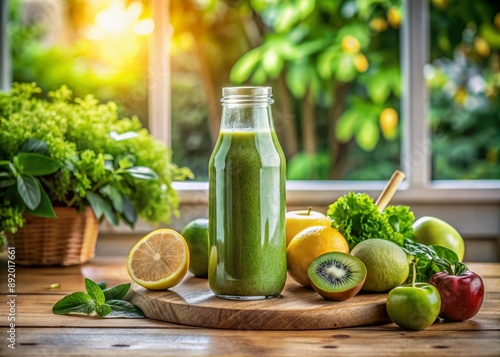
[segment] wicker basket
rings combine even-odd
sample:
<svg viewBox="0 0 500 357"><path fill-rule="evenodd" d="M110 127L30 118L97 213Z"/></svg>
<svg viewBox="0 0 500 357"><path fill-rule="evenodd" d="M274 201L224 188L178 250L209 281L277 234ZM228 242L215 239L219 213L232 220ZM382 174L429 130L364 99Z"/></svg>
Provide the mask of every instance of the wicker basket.
<svg viewBox="0 0 500 357"><path fill-rule="evenodd" d="M74 208L60 207L53 207L58 218L52 219L26 215L24 226L14 235L8 235L9 247L16 247L16 263L20 265L60 265L64 266L82 264L94 257L95 247L98 234L99 223L90 207L80 214Z"/></svg>

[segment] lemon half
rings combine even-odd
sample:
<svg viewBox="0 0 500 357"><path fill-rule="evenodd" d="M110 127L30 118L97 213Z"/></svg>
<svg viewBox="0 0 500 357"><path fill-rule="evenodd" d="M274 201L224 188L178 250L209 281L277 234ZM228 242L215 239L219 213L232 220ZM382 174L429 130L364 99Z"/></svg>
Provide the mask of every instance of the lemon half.
<svg viewBox="0 0 500 357"><path fill-rule="evenodd" d="M143 287L153 290L163 290L168 289L180 283L186 274L189 266L190 259L188 246L184 238L177 232L171 229L159 229L150 233L138 241L130 251L127 260L127 270L132 280Z"/></svg>

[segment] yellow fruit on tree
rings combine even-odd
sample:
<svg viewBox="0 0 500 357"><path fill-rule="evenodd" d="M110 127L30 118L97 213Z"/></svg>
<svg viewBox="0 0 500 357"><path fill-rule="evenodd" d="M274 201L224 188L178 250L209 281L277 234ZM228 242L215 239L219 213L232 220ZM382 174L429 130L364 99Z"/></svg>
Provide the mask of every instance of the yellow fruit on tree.
<svg viewBox="0 0 500 357"><path fill-rule="evenodd" d="M388 21L390 25L394 28L399 28L399 27L401 23L401 13L399 9L394 8L390 8L388 11L387 16Z"/></svg>
<svg viewBox="0 0 500 357"><path fill-rule="evenodd" d="M500 30L500 12L496 14L494 18L494 24L496 28Z"/></svg>
<svg viewBox="0 0 500 357"><path fill-rule="evenodd" d="M379 119L381 131L385 138L390 139L394 138L396 133L396 129L398 122L398 115L397 111L393 108L389 107L384 109L381 113Z"/></svg>
<svg viewBox="0 0 500 357"><path fill-rule="evenodd" d="M467 98L467 92L465 88L462 87L458 89L454 96L454 98L455 102L461 105L463 105L465 102Z"/></svg>
<svg viewBox="0 0 500 357"><path fill-rule="evenodd" d="M473 44L474 48L474 49L480 56L485 57L489 55L490 53L490 47L487 41L480 37L476 37Z"/></svg>
<svg viewBox="0 0 500 357"><path fill-rule="evenodd" d="M369 23L370 28L374 31L377 32L382 32L388 29L388 25L387 21L383 18L379 17L379 18L372 19Z"/></svg>
<svg viewBox="0 0 500 357"><path fill-rule="evenodd" d="M354 64L357 71L361 73L365 72L368 69L369 65L368 61L365 55L359 53L354 56Z"/></svg>
<svg viewBox="0 0 500 357"><path fill-rule="evenodd" d="M304 286L310 286L309 279L307 273L309 266L313 260L323 254L334 251L349 253L348 243L341 233L334 228L322 226L313 226L303 230L293 238L287 248L287 266L289 274L295 281Z"/></svg>
<svg viewBox="0 0 500 357"><path fill-rule="evenodd" d="M354 36L350 35L347 35L342 38L341 44L343 51L350 54L354 54L358 52L359 52L361 46L359 41Z"/></svg>

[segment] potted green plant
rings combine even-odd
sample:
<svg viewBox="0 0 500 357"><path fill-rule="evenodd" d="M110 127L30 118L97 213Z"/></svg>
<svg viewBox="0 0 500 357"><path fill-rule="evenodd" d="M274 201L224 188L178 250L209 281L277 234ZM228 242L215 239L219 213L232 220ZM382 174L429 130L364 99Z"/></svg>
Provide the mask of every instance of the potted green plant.
<svg viewBox="0 0 500 357"><path fill-rule="evenodd" d="M79 251L69 261L55 262L50 252L42 251L47 245L47 241L34 243L39 239L56 240L55 235L62 231L62 235L74 240L72 231L64 231L71 228L88 236L97 237L97 225L88 222L106 220L115 226L121 222L133 227L139 217L151 223L169 222L172 214L177 214L178 197L172 186L172 180L182 180L193 177L188 168L180 168L171 162L171 153L165 145L153 138L136 117L128 118L119 118L116 104L112 102L102 104L92 96L72 100L72 92L65 86L48 94L48 100L40 97L41 90L34 84L14 84L11 93L0 93L0 245L5 244L6 237L16 248L16 259L23 264L64 265L83 263L93 257L93 247L85 243L80 243L87 256ZM21 245L33 253L31 258L22 258ZM48 249L54 251L64 250L59 242L53 242ZM23 232L36 220L35 228L27 232ZM74 224L69 215L73 215L81 221ZM66 220L55 223L55 217Z"/></svg>

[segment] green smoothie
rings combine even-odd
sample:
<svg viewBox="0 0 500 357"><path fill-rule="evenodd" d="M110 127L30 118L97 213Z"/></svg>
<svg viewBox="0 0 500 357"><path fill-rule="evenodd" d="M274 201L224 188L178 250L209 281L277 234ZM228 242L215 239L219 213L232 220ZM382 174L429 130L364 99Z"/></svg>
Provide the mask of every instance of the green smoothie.
<svg viewBox="0 0 500 357"><path fill-rule="evenodd" d="M280 295L285 283L287 270L286 266L285 215L285 159L274 130L265 131L221 131L209 164L209 237L210 241L209 278L210 287L216 295L232 298L260 298Z"/></svg>

